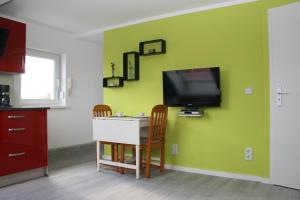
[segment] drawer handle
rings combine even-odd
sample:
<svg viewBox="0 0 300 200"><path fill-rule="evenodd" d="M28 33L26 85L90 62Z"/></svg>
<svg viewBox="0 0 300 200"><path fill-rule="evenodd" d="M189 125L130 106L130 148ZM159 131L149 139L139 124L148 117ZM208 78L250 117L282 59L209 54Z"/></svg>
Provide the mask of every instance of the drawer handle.
<svg viewBox="0 0 300 200"><path fill-rule="evenodd" d="M21 65L23 71L25 67L25 56L22 56L21 59Z"/></svg>
<svg viewBox="0 0 300 200"><path fill-rule="evenodd" d="M25 118L25 116L19 115L10 115L9 114L8 119L18 119Z"/></svg>
<svg viewBox="0 0 300 200"><path fill-rule="evenodd" d="M24 131L27 129L23 128L9 128L8 131L11 132L17 132Z"/></svg>
<svg viewBox="0 0 300 200"><path fill-rule="evenodd" d="M9 153L8 156L11 157L17 157L26 155L26 152L21 152L19 153Z"/></svg>

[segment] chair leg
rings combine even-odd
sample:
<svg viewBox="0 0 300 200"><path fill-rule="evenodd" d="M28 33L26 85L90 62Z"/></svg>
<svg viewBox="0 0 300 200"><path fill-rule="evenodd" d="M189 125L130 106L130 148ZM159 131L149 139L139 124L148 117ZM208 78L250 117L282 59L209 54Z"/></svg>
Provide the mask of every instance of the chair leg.
<svg viewBox="0 0 300 200"><path fill-rule="evenodd" d="M132 149L132 154L133 158L135 158L136 152L136 150L134 146Z"/></svg>
<svg viewBox="0 0 300 200"><path fill-rule="evenodd" d="M124 144L120 144L120 155L121 153L120 158L120 162L123 163L124 163L125 159L125 145ZM124 168L120 168L119 170L120 174L124 174Z"/></svg>
<svg viewBox="0 0 300 200"><path fill-rule="evenodd" d="M150 178L150 172L151 158L151 146L149 145L147 145L146 160L146 167L145 176L146 178Z"/></svg>
<svg viewBox="0 0 300 200"><path fill-rule="evenodd" d="M112 161L118 161L118 144L112 144L112 150L113 148L112 156L113 154L112 158ZM116 171L119 172L119 168L117 167L116 166Z"/></svg>
<svg viewBox="0 0 300 200"><path fill-rule="evenodd" d="M144 168L143 167L142 165L143 157L143 149L141 147L140 152L140 162L139 160L140 164L140 169Z"/></svg>
<svg viewBox="0 0 300 200"><path fill-rule="evenodd" d="M115 160L115 156L114 158L115 154L114 152L115 150L114 144L109 145L111 146L111 160L114 161Z"/></svg>
<svg viewBox="0 0 300 200"><path fill-rule="evenodd" d="M163 173L164 171L164 155L165 151L164 144L163 144L160 149L160 172Z"/></svg>

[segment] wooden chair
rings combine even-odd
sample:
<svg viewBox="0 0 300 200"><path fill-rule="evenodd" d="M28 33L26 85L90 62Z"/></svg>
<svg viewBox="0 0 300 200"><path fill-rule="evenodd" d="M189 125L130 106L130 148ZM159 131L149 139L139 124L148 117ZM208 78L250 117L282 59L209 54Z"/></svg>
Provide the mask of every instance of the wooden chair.
<svg viewBox="0 0 300 200"><path fill-rule="evenodd" d="M95 105L93 111L93 117L108 117L112 115L112 111L110 107L107 105L101 104L103 105ZM118 149L117 148L117 144L110 142L100 141L99 143L97 140L97 154L98 152L99 147L100 149L100 144L106 144L111 145L111 149L112 161L116 161L118 156L117 153ZM97 162L97 166L99 167L99 165Z"/></svg>
<svg viewBox="0 0 300 200"><path fill-rule="evenodd" d="M154 149L159 149L160 151L160 165L159 165L161 174L164 170L164 164L165 142L165 137L167 121L168 108L166 106L162 105L157 105L153 107L150 118L150 122L148 131L147 138L141 138L141 143L140 147L141 153L141 158L142 160L143 150L146 150L146 155L145 164L146 162L145 176L146 178L150 178L151 155L151 150ZM125 147L130 147L134 148L134 146L132 145L121 145L121 160L124 160ZM141 160L139 161L135 161L138 162L142 162Z"/></svg>

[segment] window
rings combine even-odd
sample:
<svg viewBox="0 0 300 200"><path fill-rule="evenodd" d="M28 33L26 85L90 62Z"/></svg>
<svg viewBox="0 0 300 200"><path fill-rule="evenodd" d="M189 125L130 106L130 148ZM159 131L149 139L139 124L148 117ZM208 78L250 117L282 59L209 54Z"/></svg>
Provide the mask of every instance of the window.
<svg viewBox="0 0 300 200"><path fill-rule="evenodd" d="M20 75L17 79L19 90L17 93L19 96L19 105L41 106L45 106L61 105L63 100L62 97L62 89L61 82L62 78L61 71L62 73L61 64L61 55L32 49L27 49L27 52L25 62L25 74Z"/></svg>

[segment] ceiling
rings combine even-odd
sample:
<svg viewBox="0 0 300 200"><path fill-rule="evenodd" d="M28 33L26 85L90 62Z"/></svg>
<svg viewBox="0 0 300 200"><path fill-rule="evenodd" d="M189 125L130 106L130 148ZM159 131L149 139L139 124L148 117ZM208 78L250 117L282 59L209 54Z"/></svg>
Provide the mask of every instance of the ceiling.
<svg viewBox="0 0 300 200"><path fill-rule="evenodd" d="M0 5L5 2L7 2L0 7L0 14L2 14L31 22L34 22L70 33L78 37L95 42L100 42L100 34L105 30L145 19L144 21L150 18L168 14L172 15L172 13L202 7L215 5L217 4L224 5L224 3L234 4L243 2L252 1L250 0L12 0L8 2L5 0L0 0Z"/></svg>
<svg viewBox="0 0 300 200"><path fill-rule="evenodd" d="M0 5L1 5L11 0L0 0Z"/></svg>

